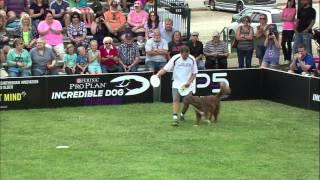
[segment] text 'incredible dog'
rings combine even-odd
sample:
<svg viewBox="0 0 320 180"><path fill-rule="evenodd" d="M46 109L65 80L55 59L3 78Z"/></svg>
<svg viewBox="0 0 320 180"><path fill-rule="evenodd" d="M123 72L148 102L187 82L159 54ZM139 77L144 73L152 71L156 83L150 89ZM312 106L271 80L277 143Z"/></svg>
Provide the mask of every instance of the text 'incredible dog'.
<svg viewBox="0 0 320 180"><path fill-rule="evenodd" d="M220 108L220 101L221 97L225 95L229 95L231 92L231 88L224 83L220 83L220 92L215 95L203 96L195 96L189 95L185 97L184 96L183 103L184 105L182 110L182 114L185 114L187 111L190 104L194 107L196 116L196 120L195 125L198 126L203 115L208 121L208 123L217 122L217 120ZM214 118L214 120L212 120L212 115Z"/></svg>

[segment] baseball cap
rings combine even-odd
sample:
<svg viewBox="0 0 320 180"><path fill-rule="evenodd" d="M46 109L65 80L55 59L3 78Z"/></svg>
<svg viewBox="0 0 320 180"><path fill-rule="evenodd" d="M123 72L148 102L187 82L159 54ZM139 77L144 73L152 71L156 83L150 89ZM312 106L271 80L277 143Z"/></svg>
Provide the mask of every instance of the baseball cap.
<svg viewBox="0 0 320 180"><path fill-rule="evenodd" d="M134 3L134 7L141 6L142 6L142 5L141 1L135 1Z"/></svg>
<svg viewBox="0 0 320 180"><path fill-rule="evenodd" d="M197 32L192 32L192 34L190 35L195 36L199 36L199 33Z"/></svg>
<svg viewBox="0 0 320 180"><path fill-rule="evenodd" d="M220 36L220 33L218 31L214 31L212 35L213 37L218 36Z"/></svg>

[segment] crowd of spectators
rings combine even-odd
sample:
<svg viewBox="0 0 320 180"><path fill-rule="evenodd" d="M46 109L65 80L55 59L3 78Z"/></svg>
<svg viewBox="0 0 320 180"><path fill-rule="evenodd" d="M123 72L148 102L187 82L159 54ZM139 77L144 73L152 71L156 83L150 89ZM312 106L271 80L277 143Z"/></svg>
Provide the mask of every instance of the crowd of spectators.
<svg viewBox="0 0 320 180"><path fill-rule="evenodd" d="M67 74L95 74L119 72L135 72L142 69L139 67L142 57L145 57L145 70L156 72L162 68L170 58L179 53L183 45L187 45L190 49L190 54L195 57L199 70L208 69L228 69L228 44L222 40L218 31L212 32L212 39L204 44L200 41L198 32L192 32L189 40L183 39L182 33L174 28L172 19L166 18L161 23L158 13L152 10L154 0L107 0L104 7L99 0L92 0L89 7L87 0L40 0L0 0L0 59L5 68L1 64L2 71L6 71L10 77ZM315 20L315 11L306 0L300 0L304 7L299 10L296 18L296 6L293 0L289 0L282 16L284 31L281 41L276 26L266 24L267 20L265 15L260 15L260 25L254 30L250 25L250 17L242 17L242 24L236 32L238 64L240 68L251 68L254 49L261 67L278 68L281 47L284 55L284 60L289 61L291 72L301 73L302 71L311 72L315 67L310 46L311 39L310 32ZM296 36L293 48L291 48L292 35ZM301 63L309 65L301 67ZM291 54L301 54L295 55L291 58ZM309 60L304 61L305 57Z"/></svg>

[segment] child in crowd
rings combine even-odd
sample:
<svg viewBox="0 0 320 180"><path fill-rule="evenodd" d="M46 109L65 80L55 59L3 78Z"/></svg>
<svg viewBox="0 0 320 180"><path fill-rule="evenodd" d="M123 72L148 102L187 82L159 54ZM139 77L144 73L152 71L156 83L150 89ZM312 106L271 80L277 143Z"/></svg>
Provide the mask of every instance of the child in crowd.
<svg viewBox="0 0 320 180"><path fill-rule="evenodd" d="M76 71L75 69L76 74L87 74L88 72L88 57L86 53L86 49L82 46L80 46L79 48L78 46L77 52L78 50L78 54L76 62Z"/></svg>
<svg viewBox="0 0 320 180"><path fill-rule="evenodd" d="M66 47L66 53L64 55L64 68L66 73L69 74L75 74L76 65L77 55L74 51L74 45L72 44L68 44Z"/></svg>
<svg viewBox="0 0 320 180"><path fill-rule="evenodd" d="M101 57L100 52L101 51L97 50L98 48L98 44L96 40L92 40L90 43L90 45L91 49L88 52L88 57L89 63L88 70L90 74L101 74L102 72L100 64Z"/></svg>

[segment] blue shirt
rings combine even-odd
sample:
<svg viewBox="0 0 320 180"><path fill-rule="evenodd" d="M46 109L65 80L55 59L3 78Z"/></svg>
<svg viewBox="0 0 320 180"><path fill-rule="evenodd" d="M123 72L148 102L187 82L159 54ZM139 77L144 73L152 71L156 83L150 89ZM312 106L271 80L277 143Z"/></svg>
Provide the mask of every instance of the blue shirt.
<svg viewBox="0 0 320 180"><path fill-rule="evenodd" d="M49 9L54 10L56 14L59 14L63 8L64 12L66 12L66 10L69 6L69 3L63 0L62 1L61 5L58 4L56 0L54 1L51 3L50 2L50 6Z"/></svg>
<svg viewBox="0 0 320 180"><path fill-rule="evenodd" d="M310 65L312 66L308 69L308 72L310 72L315 69L316 69L315 62L313 56L309 54L305 54L307 55L303 58L303 62L304 60L305 64ZM301 74L303 71L301 67L301 63L300 65L299 61L296 61L295 63L297 68L296 73L297 73Z"/></svg>
<svg viewBox="0 0 320 180"><path fill-rule="evenodd" d="M76 63L80 65L81 66L87 65L88 63L88 56L86 55L83 56L79 55L77 57Z"/></svg>

